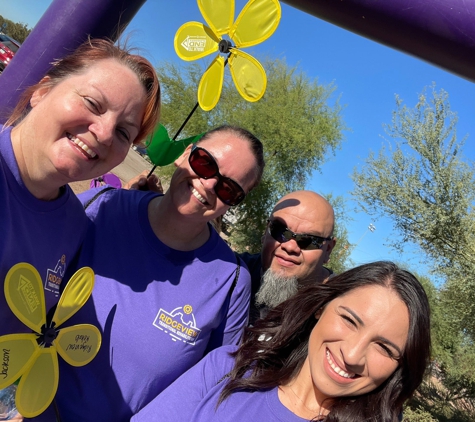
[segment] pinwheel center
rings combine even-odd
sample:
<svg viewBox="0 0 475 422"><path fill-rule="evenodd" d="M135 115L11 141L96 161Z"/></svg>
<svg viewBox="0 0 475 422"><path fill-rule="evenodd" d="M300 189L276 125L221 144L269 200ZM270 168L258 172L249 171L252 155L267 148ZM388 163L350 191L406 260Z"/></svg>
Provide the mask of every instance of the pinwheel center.
<svg viewBox="0 0 475 422"><path fill-rule="evenodd" d="M58 335L59 331L59 330L55 329L54 324L53 322L53 325L48 327L45 325L42 326L41 331L41 335L39 335L37 340L38 344L42 344L46 347L50 347Z"/></svg>
<svg viewBox="0 0 475 422"><path fill-rule="evenodd" d="M224 54L225 54L229 53L231 48L233 47L231 42L229 40L223 39L219 42L219 51Z"/></svg>

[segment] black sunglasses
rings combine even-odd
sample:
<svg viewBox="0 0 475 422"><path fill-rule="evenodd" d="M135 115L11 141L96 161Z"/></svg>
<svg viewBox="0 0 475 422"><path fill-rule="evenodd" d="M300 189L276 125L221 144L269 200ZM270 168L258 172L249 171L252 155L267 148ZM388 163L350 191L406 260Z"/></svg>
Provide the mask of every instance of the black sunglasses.
<svg viewBox="0 0 475 422"><path fill-rule="evenodd" d="M305 250L312 250L321 249L324 242L332 240L332 237L322 237L314 235L306 234L299 234L295 233L290 230L283 224L277 221L268 220L269 225L268 226L269 233L273 239L281 243L284 243L293 239L295 240L300 249Z"/></svg>
<svg viewBox="0 0 475 422"><path fill-rule="evenodd" d="M218 181L214 189L217 196L224 204L231 206L236 206L244 199L246 194L240 185L230 178L222 176L219 172L219 168L217 162L209 152L203 148L193 145L189 157L189 164L192 169L200 178L207 179L218 176Z"/></svg>

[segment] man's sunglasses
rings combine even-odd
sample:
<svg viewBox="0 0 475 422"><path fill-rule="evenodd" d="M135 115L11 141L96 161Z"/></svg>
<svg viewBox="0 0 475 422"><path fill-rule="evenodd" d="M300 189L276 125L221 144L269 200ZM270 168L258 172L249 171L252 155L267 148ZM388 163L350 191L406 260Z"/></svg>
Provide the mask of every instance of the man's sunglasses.
<svg viewBox="0 0 475 422"><path fill-rule="evenodd" d="M272 237L272 238L281 243L284 243L293 239L295 240L300 249L305 250L312 250L321 249L324 242L332 240L332 237L322 237L314 235L306 234L299 234L295 233L290 230L283 224L277 221L268 220L268 227L269 233Z"/></svg>
<svg viewBox="0 0 475 422"><path fill-rule="evenodd" d="M214 189L217 196L224 204L231 206L237 206L245 197L245 192L239 184L233 180L220 174L218 164L210 153L203 148L193 145L189 157L189 162L190 166L197 176L204 179L212 178L217 176L218 180Z"/></svg>

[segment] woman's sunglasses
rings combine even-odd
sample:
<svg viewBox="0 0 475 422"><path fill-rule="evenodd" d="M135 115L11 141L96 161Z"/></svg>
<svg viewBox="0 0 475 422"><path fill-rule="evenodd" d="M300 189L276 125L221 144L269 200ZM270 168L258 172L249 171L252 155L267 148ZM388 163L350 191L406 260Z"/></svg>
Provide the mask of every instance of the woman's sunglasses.
<svg viewBox="0 0 475 422"><path fill-rule="evenodd" d="M268 231L272 238L281 243L284 243L293 239L295 240L300 249L305 250L312 250L321 249L324 242L332 240L332 237L327 237L327 238L314 235L306 234L299 234L295 233L290 230L283 224L277 221L268 220Z"/></svg>
<svg viewBox="0 0 475 422"><path fill-rule="evenodd" d="M217 196L224 204L231 206L237 206L245 197L245 193L241 186L233 180L227 177L222 176L219 172L219 168L217 163L211 154L206 150L193 144L189 157L189 165L199 178L208 179L218 176L218 181L214 189Z"/></svg>

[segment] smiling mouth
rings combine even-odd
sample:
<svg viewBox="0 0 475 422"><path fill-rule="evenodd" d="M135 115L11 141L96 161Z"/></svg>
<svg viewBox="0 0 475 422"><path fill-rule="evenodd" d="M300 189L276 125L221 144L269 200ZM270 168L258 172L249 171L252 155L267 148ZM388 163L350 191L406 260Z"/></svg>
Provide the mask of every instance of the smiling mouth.
<svg viewBox="0 0 475 422"><path fill-rule="evenodd" d="M77 138L71 134L67 132L67 138L72 142L80 149L81 149L84 154L89 158L94 159L97 157L97 154L93 151L85 144Z"/></svg>
<svg viewBox="0 0 475 422"><path fill-rule="evenodd" d="M204 197L201 196L197 190L190 185L190 189L194 197L198 199L201 203L205 205L209 205L209 204Z"/></svg>
<svg viewBox="0 0 475 422"><path fill-rule="evenodd" d="M345 378L351 379L356 377L356 374L351 374L345 371L336 364L332 359L329 351L327 348L326 353L326 357L329 364L333 371L339 375Z"/></svg>

